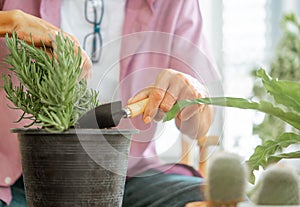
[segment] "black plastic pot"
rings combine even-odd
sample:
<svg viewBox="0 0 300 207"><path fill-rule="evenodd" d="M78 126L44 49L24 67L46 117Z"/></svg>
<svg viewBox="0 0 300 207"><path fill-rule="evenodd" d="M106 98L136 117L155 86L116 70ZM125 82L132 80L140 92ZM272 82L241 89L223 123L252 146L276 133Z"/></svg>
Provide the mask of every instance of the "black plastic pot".
<svg viewBox="0 0 300 207"><path fill-rule="evenodd" d="M60 133L51 133L36 129L13 129L12 131L18 134L22 159L23 175L28 206L33 207L50 207L81 206L114 207L121 206L127 169L129 148L131 135L137 131L124 130L72 129L68 131Z"/></svg>

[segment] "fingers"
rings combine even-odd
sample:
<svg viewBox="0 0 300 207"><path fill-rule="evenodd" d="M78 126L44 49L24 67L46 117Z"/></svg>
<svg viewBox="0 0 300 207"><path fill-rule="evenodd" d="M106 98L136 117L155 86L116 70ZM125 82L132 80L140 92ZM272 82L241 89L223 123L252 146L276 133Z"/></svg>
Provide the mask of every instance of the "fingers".
<svg viewBox="0 0 300 207"><path fill-rule="evenodd" d="M186 107L181 111L180 112L177 117L182 121L184 121L188 120L196 114L200 113L203 109L203 106L205 105L199 104L195 105L194 105ZM184 99L189 100L190 100L203 97L205 95L203 94L202 94L195 89L193 85L188 85L190 86L186 87L184 93L183 91L179 97L180 100Z"/></svg>
<svg viewBox="0 0 300 207"><path fill-rule="evenodd" d="M145 107L143 119L145 123L149 123L154 117L157 117L157 113L159 108L160 102L160 101L164 95L164 90L158 88L154 86L151 86L141 91L136 95L130 99L128 100L128 104L132 104L139 101L149 98L149 100L147 106Z"/></svg>
<svg viewBox="0 0 300 207"><path fill-rule="evenodd" d="M51 48L55 50L56 45L55 39L59 32L63 33L64 36L69 38L74 44L74 50L75 54L78 54L78 48L80 48L80 44L78 40L72 35L62 31L57 27L46 21L38 17L31 15L20 10L13 10L1 13L1 19L5 20L5 25L9 26L1 29L0 33L9 34L13 31L17 34L19 39L22 39L31 45L33 41L36 47L40 47L44 46L47 48ZM85 51L81 50L82 60L82 66L81 64L82 72L78 80L80 80L83 78L90 78L92 74L92 63L87 55ZM56 54L52 54L47 50L47 54L51 56ZM5 33L2 31L6 31ZM0 23L1 26L1 20Z"/></svg>
<svg viewBox="0 0 300 207"><path fill-rule="evenodd" d="M82 51L82 61L81 65L82 71L79 78L79 81L83 79L84 78L88 79L87 80L91 78L92 74L92 62L83 49Z"/></svg>
<svg viewBox="0 0 300 207"><path fill-rule="evenodd" d="M33 40L34 42L37 47L45 45L47 47L51 47L56 35L60 30L59 28L38 17L31 15L20 10L14 10L12 14L14 19L13 30L17 33L19 38L22 39L31 44Z"/></svg>
<svg viewBox="0 0 300 207"><path fill-rule="evenodd" d="M167 97L166 94L169 88L170 84L170 77L171 79L170 71L166 70L163 70L157 77L157 78L149 94L149 101L146 107L144 112L143 119L145 123L149 123L156 115L161 105L164 101L162 100L166 99L164 98L171 99L168 95ZM166 100L164 104L165 108L166 108L168 104Z"/></svg>
<svg viewBox="0 0 300 207"><path fill-rule="evenodd" d="M158 121L162 119L165 112L169 111L176 102L176 98L169 93L164 90L152 86L143 90L133 97L133 98L129 99L128 104L132 104L139 101L149 98L149 101L147 107L144 112L144 118L143 118L145 123L149 123L152 119L154 119Z"/></svg>
<svg viewBox="0 0 300 207"><path fill-rule="evenodd" d="M127 104L132 104L139 101L143 100L149 97L149 95L152 89L151 85L150 87L146 88L145 89L141 91L136 95L130 99L129 99Z"/></svg>
<svg viewBox="0 0 300 207"><path fill-rule="evenodd" d="M177 99L173 94L176 94L171 91L173 90L167 90L164 94L164 96L157 110L155 110L156 112L155 116L153 118L157 121L163 120L162 119L165 113L169 111L173 106L176 103Z"/></svg>
<svg viewBox="0 0 300 207"><path fill-rule="evenodd" d="M173 87L176 85L170 85L168 89L165 93L163 98L160 104L160 109L165 112L169 111L173 106L176 102L178 98L178 95L180 91L180 88L178 87Z"/></svg>
<svg viewBox="0 0 300 207"><path fill-rule="evenodd" d="M158 109L157 114L154 116L153 120L157 121L157 122L162 120L165 114L165 112L160 109Z"/></svg>
<svg viewBox="0 0 300 207"><path fill-rule="evenodd" d="M143 117L144 122L147 123L151 122L151 121L155 116L157 113L161 103L165 95L165 89L157 88L159 87L154 87L149 95L149 101L145 109Z"/></svg>
<svg viewBox="0 0 300 207"><path fill-rule="evenodd" d="M129 104L142 100L149 97L149 101L144 111L143 119L145 123L149 123L152 119L159 120L162 118L164 113L169 111L177 101L183 99L190 100L203 97L203 86L194 78L185 74L170 69L166 69L161 72L158 76L155 82L152 86L145 89L128 101ZM177 117L182 121L190 120L195 114L199 114L203 109L203 105L195 105L184 108Z"/></svg>

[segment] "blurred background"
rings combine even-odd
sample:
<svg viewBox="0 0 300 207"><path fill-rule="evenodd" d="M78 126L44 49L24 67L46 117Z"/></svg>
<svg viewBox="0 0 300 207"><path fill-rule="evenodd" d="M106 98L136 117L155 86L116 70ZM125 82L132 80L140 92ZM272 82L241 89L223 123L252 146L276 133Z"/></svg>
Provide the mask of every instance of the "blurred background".
<svg viewBox="0 0 300 207"><path fill-rule="evenodd" d="M300 80L300 25L292 18L298 18L300 14L300 0L295 0L199 0L204 22L204 32L210 45L220 71L222 72L224 95L228 96L248 98L259 96L260 91L256 84L254 76L252 75L253 71L262 67L269 72L272 70L272 74L282 78ZM209 133L209 135L218 135L220 141L217 147L240 154L244 159L248 159L250 155L254 152L255 147L265 139L270 139L286 127L281 124L277 125L271 120L267 120L263 114L250 110L243 110L227 108L215 119L214 128ZM181 158L174 152L182 150L182 137L175 134L179 132L174 128L174 135L179 137L177 141L170 139L174 136L167 135L165 139L158 140L158 150L162 158L168 161L176 161ZM194 159L199 159L196 154ZM194 152L198 154L198 148ZM222 130L221 135L218 131ZM197 148L197 144L193 145Z"/></svg>
<svg viewBox="0 0 300 207"><path fill-rule="evenodd" d="M204 21L204 31L210 44L218 65L223 77L223 87L226 96L243 97L251 97L255 95L253 87L254 79L250 72L263 66L269 72L271 69L271 65L278 57L278 52L283 46L279 45L280 41L284 41L284 24L283 20L285 15L292 13L299 17L300 13L300 1L294 0L245 0L241 1L235 0L199 0ZM226 108L224 118L223 147L228 150L234 151L246 157L250 156L253 152L255 146L261 142L260 138L253 134L253 124L258 124L263 121L264 115L251 111ZM282 73L289 73L283 69L282 68ZM298 70L300 70L300 64L298 63ZM288 39L284 42L288 45ZM295 55L300 57L300 54ZM292 30L294 28L287 28Z"/></svg>

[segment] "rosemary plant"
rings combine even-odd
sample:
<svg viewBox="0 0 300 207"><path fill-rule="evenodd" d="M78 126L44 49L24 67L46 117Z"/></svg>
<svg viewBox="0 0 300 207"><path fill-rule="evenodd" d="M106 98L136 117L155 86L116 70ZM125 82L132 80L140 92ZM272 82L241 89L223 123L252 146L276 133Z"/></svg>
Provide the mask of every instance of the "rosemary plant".
<svg viewBox="0 0 300 207"><path fill-rule="evenodd" d="M62 34L58 34L53 42L53 49L46 48L46 46L39 48L35 47L34 42L29 44L22 40L18 39L17 34L13 33L11 37L5 35L6 45L10 53L4 61L11 66L9 69L12 74L3 75L4 87L8 99L15 105L14 109L20 109L24 112L17 122L19 122L23 119L28 119L32 122L24 127L29 127L33 125L37 125L42 127L49 131L64 131L75 125L77 121L84 113L97 105L97 99L98 93L92 89L88 89L86 80L78 81L81 71L81 52L79 47L76 54L74 43L67 37ZM13 84L12 79L14 75L18 78L20 84Z"/></svg>

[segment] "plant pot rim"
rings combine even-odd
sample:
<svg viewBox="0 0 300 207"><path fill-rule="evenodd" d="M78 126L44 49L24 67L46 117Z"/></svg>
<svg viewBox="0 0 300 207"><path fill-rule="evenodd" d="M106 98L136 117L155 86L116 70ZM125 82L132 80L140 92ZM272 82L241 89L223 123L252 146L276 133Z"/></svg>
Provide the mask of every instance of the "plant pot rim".
<svg viewBox="0 0 300 207"><path fill-rule="evenodd" d="M119 129L115 128L107 129L91 129L75 128L77 129L72 128L68 130L60 132L50 132L43 129L37 128L12 128L11 131L12 133L25 134L104 134L108 135L121 134L126 134L130 135L131 134L135 134L139 133L139 130L133 129Z"/></svg>

